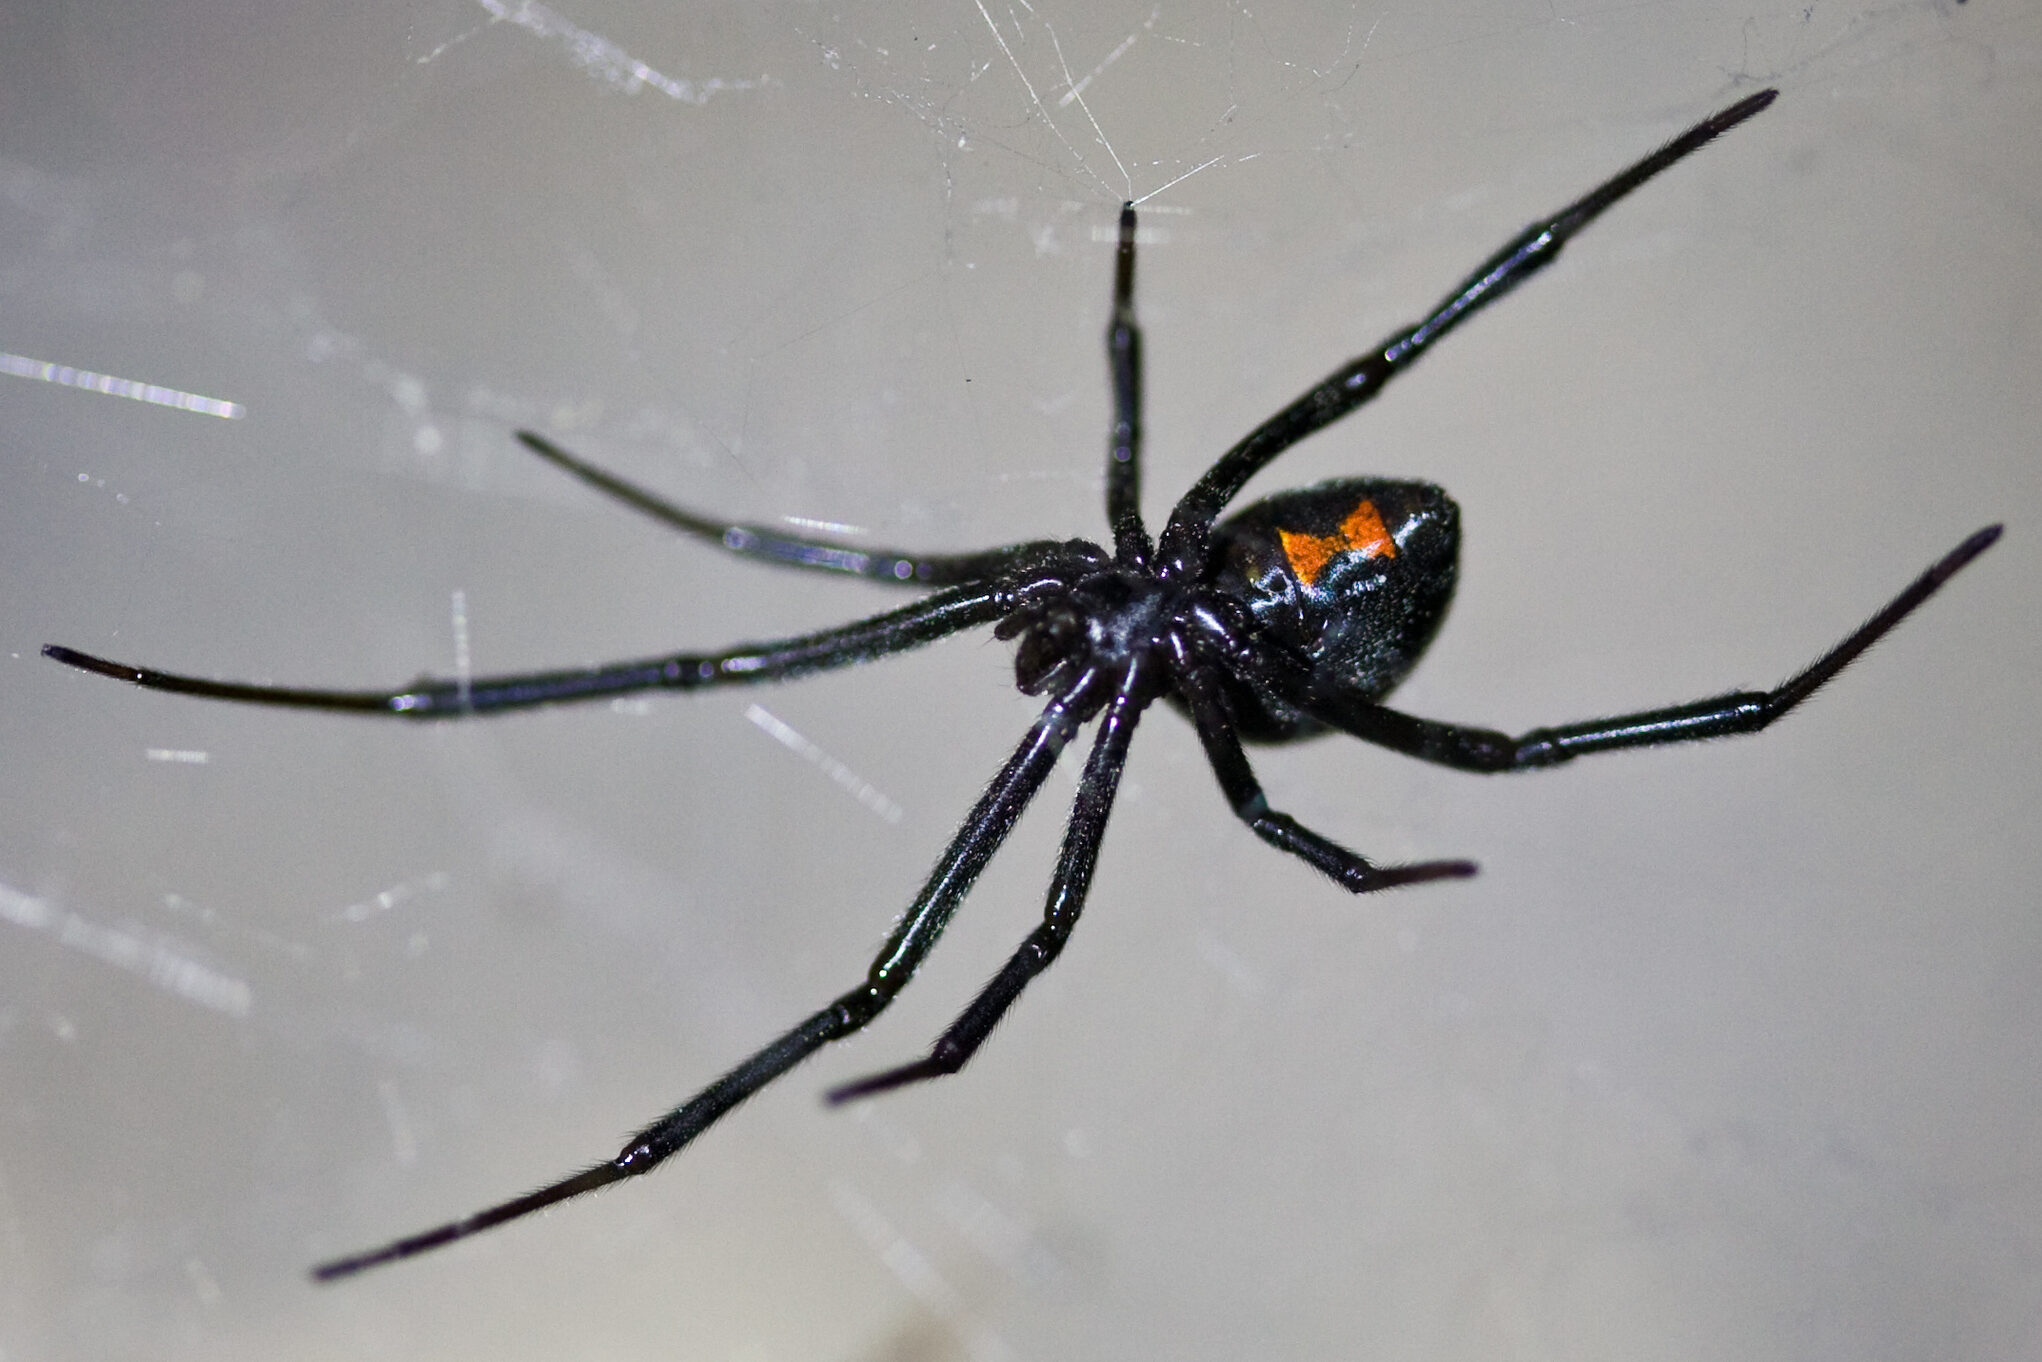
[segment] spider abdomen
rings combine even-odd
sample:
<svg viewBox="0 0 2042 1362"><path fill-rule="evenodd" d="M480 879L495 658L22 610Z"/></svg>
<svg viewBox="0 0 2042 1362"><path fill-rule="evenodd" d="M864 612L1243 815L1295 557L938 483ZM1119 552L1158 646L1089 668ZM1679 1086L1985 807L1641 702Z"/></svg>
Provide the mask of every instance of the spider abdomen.
<svg viewBox="0 0 2042 1362"><path fill-rule="evenodd" d="M1284 492L1252 504L1216 527L1206 585L1247 607L1261 636L1305 662L1314 678L1347 693L1377 699L1392 689L1416 663L1443 620L1455 586L1458 546L1458 508L1442 489L1429 483L1346 478ZM1260 696L1238 716L1246 733L1266 740L1302 736L1318 727L1289 706Z"/></svg>

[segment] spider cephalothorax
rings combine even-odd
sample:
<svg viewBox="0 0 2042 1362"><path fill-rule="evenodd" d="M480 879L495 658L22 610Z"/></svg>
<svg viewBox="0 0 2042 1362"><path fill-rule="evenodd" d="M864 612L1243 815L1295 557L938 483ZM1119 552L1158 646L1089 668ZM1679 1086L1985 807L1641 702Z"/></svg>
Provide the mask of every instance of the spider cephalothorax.
<svg viewBox="0 0 2042 1362"><path fill-rule="evenodd" d="M2000 527L1983 528L1947 554L1862 627L1782 686L1516 735L1415 717L1379 703L1415 663L1437 628L1454 590L1458 510L1441 490L1426 483L1348 479L1271 496L1220 522L1221 510L1271 458L1367 401L1446 332L1550 262L1569 238L1627 192L1773 102L1768 89L1721 111L1503 246L1425 316L1335 371L1225 452L1177 503L1159 540L1152 543L1139 512L1141 346L1133 310L1135 207L1122 206L1107 344L1114 400L1105 492L1114 552L1085 541L1039 541L976 553L929 555L828 543L698 515L602 471L528 431L519 436L534 452L598 489L707 543L773 562L930 591L914 604L838 628L766 643L529 675L420 683L399 691L312 690L221 682L133 667L52 645L48 657L147 687L225 700L433 720L659 689L758 683L869 660L985 623L1016 643L1016 680L1024 693L1049 697L1041 714L967 817L860 982L632 1138L615 1158L483 1212L314 1269L325 1280L421 1252L656 1167L745 1098L823 1046L868 1024L906 984L1079 727L1098 721L1040 923L924 1058L832 1090L837 1102L955 1071L965 1063L1031 979L1058 955L1083 905L1131 736L1144 709L1163 695L1189 715L1229 807L1258 836L1356 893L1475 872L1466 860L1380 867L1271 808L1241 746L1244 738L1278 740L1334 729L1436 763L1480 772L1537 768L1598 751L1757 731L1805 699L1992 543Z"/></svg>
<svg viewBox="0 0 2042 1362"><path fill-rule="evenodd" d="M1141 658L1151 667L1181 629L1188 593L1141 568L1126 568L1102 560L1099 566L1022 604L996 626L995 637L1016 642L1015 669L1017 687L1025 694L1037 695L1069 685L1085 672L1122 676ZM1105 557L1094 545L1083 547Z"/></svg>

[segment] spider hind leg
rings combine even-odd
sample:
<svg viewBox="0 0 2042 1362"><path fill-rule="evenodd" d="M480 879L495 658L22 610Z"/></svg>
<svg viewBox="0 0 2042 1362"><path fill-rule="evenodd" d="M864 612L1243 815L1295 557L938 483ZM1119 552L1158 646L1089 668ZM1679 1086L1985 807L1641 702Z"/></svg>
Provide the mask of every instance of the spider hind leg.
<svg viewBox="0 0 2042 1362"><path fill-rule="evenodd" d="M515 437L535 454L603 494L693 538L741 556L756 558L778 565L837 573L886 583L925 588L974 582L996 577L1028 555L1055 547L1046 541L960 554L932 554L878 547L863 547L797 536L758 525L730 522L696 513L585 460L535 432L520 429Z"/></svg>

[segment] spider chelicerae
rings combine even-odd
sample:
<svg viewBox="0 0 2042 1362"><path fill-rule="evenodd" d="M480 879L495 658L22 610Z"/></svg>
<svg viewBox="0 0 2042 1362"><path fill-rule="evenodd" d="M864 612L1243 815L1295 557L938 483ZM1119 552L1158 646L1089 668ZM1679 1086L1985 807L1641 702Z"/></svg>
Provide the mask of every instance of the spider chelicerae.
<svg viewBox="0 0 2042 1362"><path fill-rule="evenodd" d="M679 530L743 556L923 590L916 602L839 628L715 652L674 654L589 668L457 681L426 680L397 692L339 691L218 682L121 664L54 645L49 658L144 687L236 702L437 720L656 690L762 683L879 658L985 623L1016 645L1017 686L1048 703L966 818L859 983L631 1138L613 1159L462 1219L313 1269L325 1281L432 1249L657 1167L742 1101L822 1047L869 1024L913 976L965 895L1083 724L1098 720L1039 925L923 1058L832 1089L836 1103L958 1071L1032 979L1057 957L1081 913L1134 728L1150 703L1167 698L1189 714L1227 803L1255 834L1356 893L1476 873L1464 859L1378 866L1270 806L1245 754L1243 740L1286 741L1333 729L1429 761L1480 773L1549 767L1588 753L1755 732L1800 704L1998 538L1998 524L1969 536L1848 637L1780 686L1515 735L1415 717L1380 703L1418 659L1440 623L1455 586L1458 508L1436 485L1348 478L1273 495L1216 524L1223 507L1275 456L1368 401L1450 330L1551 262L1574 234L1647 180L1773 103L1766 89L1722 110L1505 244L1423 318L1338 369L1229 448L1188 490L1153 541L1139 511L1142 338L1133 313L1136 208L1122 206L1107 344L1114 402L1104 488L1113 550L1084 540L1036 541L962 555L863 549L700 516L593 466L530 431L518 436L536 454L606 494Z"/></svg>

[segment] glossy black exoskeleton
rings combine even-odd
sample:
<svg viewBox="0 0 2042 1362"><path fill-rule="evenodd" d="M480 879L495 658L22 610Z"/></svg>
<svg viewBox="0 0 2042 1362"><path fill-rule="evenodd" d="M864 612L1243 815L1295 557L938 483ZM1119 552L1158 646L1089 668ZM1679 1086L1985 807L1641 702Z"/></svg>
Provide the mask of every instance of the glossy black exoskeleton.
<svg viewBox="0 0 2042 1362"><path fill-rule="evenodd" d="M1196 480L1153 543L1139 512L1141 345L1133 310L1135 210L1122 208L1107 347L1114 399L1105 488L1113 551L1085 541L1039 541L969 554L933 555L839 545L698 515L602 471L528 431L519 436L536 453L595 488L706 543L771 562L930 591L913 604L842 627L765 643L536 674L420 683L398 691L342 691L228 683L133 667L52 645L43 651L61 662L147 687L224 700L437 720L658 689L758 683L868 660L985 623L1016 643L1016 679L1024 693L1049 695L1045 709L975 806L858 984L634 1136L614 1158L480 1213L314 1269L327 1280L433 1248L656 1167L748 1096L823 1046L868 1024L904 986L1081 725L1099 719L1040 924L924 1058L831 1091L837 1102L958 1070L1026 986L1059 952L1082 908L1134 726L1149 703L1166 696L1189 714L1230 809L1259 836L1356 893L1475 872L1466 860L1379 867L1270 807L1244 753L1242 738L1287 739L1330 728L1434 762L1480 772L1537 768L1590 752L1759 730L1804 700L1995 540L1997 525L1971 535L1850 636L1782 686L1512 736L1498 731L1417 718L1379 703L1425 650L1453 594L1458 528L1454 503L1427 483L1348 479L1265 498L1216 526L1225 505L1277 454L1369 400L1445 333L1552 261L1567 240L1624 194L1773 102L1769 89L1721 111L1503 246L1428 314L1337 370L1238 442Z"/></svg>
<svg viewBox="0 0 2042 1362"><path fill-rule="evenodd" d="M1413 667L1444 619L1455 586L1459 542L1458 507L1439 487L1424 483L1347 478L1281 493L1254 503L1217 526L1208 580L1213 588L1248 607L1257 637L1282 645L1306 666L1313 685L1372 700L1387 694ZM1228 705L1241 736L1264 742L1322 732L1326 726L1275 692L1235 683L1227 686Z"/></svg>

